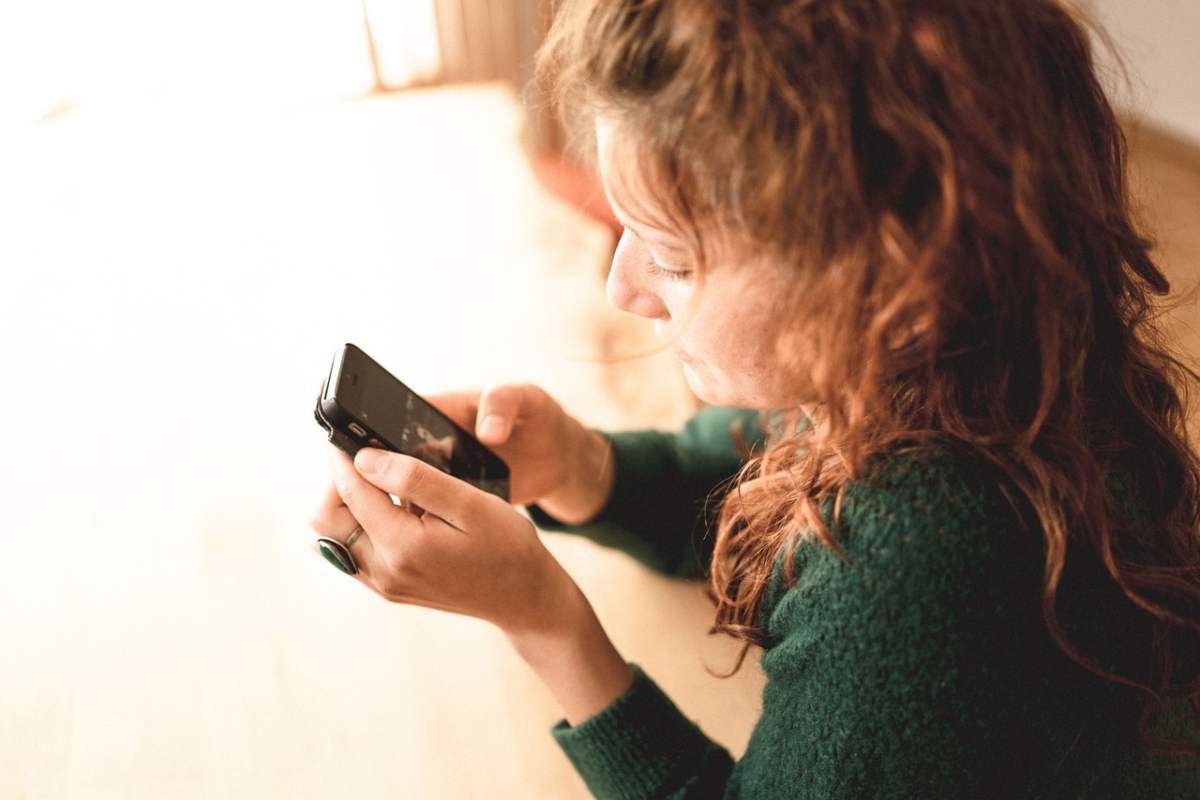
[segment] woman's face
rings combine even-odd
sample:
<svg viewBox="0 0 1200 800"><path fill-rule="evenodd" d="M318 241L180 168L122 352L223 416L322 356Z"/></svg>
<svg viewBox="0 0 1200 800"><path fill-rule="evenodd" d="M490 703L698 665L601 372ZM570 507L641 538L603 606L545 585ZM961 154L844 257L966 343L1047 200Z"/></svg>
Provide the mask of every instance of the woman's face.
<svg viewBox="0 0 1200 800"><path fill-rule="evenodd" d="M670 349L681 362L687 382L699 399L714 405L756 408L782 408L796 405L775 354L775 340L784 319L772 301L786 285L783 272L759 261L747 260L737 262L719 253L708 266L696 311ZM613 307L653 320L656 334L676 317L686 317L689 301L696 289L696 280L686 259L684 241L675 233L650 226L634 218L613 196L636 197L635 187L622 184L612 164L614 125L604 117L596 117L596 129L600 171L608 201L625 229L617 246L607 284L607 298Z"/></svg>

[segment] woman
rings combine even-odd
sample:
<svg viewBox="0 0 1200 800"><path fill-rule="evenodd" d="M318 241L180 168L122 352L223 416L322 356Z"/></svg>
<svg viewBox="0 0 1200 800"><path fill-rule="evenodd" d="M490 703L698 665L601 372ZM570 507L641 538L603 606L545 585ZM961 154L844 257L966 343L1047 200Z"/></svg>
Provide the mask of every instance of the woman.
<svg viewBox="0 0 1200 800"><path fill-rule="evenodd" d="M611 645L582 594L513 507L407 457L365 449L353 462L333 451L334 485L312 525L322 535L344 537L361 524L359 579L388 598L478 616L500 626L565 709L552 733L596 797L1199 797L1200 470L1185 433L1182 391L1197 376L1169 354L1152 322L1151 294L1166 295L1168 284L1130 218L1122 134L1097 80L1084 27L1055 0L742 0L727 2L579 0L560 8L539 59L539 71L595 156L613 210L625 225L607 285L612 305L656 321L706 408L677 433L589 431L536 387L512 386L436 398L512 466L512 497L543 529L573 531L625 550L665 574L707 576L719 630L763 648L764 708L744 756L735 762ZM417 506L396 508L388 492Z"/></svg>

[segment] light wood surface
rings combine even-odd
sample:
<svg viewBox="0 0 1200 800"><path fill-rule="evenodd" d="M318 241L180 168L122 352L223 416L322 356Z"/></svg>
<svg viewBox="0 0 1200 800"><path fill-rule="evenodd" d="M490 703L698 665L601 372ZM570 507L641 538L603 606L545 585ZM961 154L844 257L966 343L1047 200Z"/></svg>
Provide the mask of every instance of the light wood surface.
<svg viewBox="0 0 1200 800"><path fill-rule="evenodd" d="M1138 215L1157 243L1155 253L1159 264L1171 282L1171 292L1166 302L1170 307L1164 315L1164 324L1173 344L1193 368L1200 372L1200 204L1200 144L1180 139L1153 126L1133 119L1125 123L1131 151L1131 179ZM1193 441L1199 441L1193 424Z"/></svg>
<svg viewBox="0 0 1200 800"><path fill-rule="evenodd" d="M542 193L519 154L519 108L499 86L477 86L326 105L229 109L166 100L135 108L83 109L30 129L9 131L0 159L1 364L4 370L3 540L6 567L0 597L0 798L587 798L587 791L548 733L560 710L498 632L475 620L383 601L315 556L306 522L327 479L324 442L311 414L315 392L334 347L356 341L420 392L525 379L543 384L574 414L597 427L677 426L696 406L669 355L606 368L573 357L642 338L645 327L606 308L599 277L612 235ZM759 711L762 678L753 652L736 678L720 681L705 672L732 667L736 643L705 636L712 612L699 584L659 578L625 557L566 534L545 534L548 545L580 583L623 656L641 664L706 732L740 757ZM1169 270L1181 281L1196 279L1200 179L1167 154L1140 162L1148 213L1161 221Z"/></svg>
<svg viewBox="0 0 1200 800"><path fill-rule="evenodd" d="M548 733L561 712L499 632L476 620L384 601L315 556L307 521L328 479L325 443L311 414L315 395L334 349L345 340L361 345L420 392L516 380L538 381L588 424L609 428L679 424L695 404L670 355L610 368L577 360L603 341L635 341L643 328L606 307L599 277L612 234L545 195L521 156L517 101L500 86L477 86L310 107L219 108L165 100L137 108L83 109L41 126L7 132L0 163L0 247L4 385L3 538L6 568L0 591L0 798L586 798L586 789ZM561 533L545 540L586 592L623 655L642 664L711 735L742 749L758 710L754 670L720 682L702 668L726 669L735 650L705 636L709 608L698 585L658 578L625 557Z"/></svg>

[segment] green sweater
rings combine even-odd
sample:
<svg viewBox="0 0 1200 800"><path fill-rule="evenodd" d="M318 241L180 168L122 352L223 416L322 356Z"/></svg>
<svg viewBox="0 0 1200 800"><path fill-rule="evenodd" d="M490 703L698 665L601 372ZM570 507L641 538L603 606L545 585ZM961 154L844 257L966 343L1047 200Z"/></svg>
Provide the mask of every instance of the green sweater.
<svg viewBox="0 0 1200 800"><path fill-rule="evenodd" d="M1128 692L1093 675L1063 656L1045 629L1040 607L1044 547L1038 527L1023 521L985 470L948 450L945 455L892 460L847 487L840 526L833 526L830 502L821 511L848 556L845 563L821 544L800 543L794 558L799 583L785 590L778 558L759 619L770 639L761 659L766 679L761 714L740 761L703 733L634 661L631 689L606 708L574 728L562 718L549 730L596 798L822 798L1200 798L1200 766L1160 768L1170 757L1147 758L1134 747ZM633 431L611 433L616 469L612 495L597 517L585 525L565 526L533 504L527 510L540 529L576 533L627 553L660 574L684 578L704 577L712 558L712 537L705 534L717 506L703 498L743 463L727 435L730 421L740 416L755 450L764 444L754 410L712 408L699 412L677 433ZM1127 607L1097 574L1079 568L1062 579L1060 618L1079 622L1067 631L1072 642L1094 642L1129 619ZM1178 706L1151 730L1179 735Z"/></svg>

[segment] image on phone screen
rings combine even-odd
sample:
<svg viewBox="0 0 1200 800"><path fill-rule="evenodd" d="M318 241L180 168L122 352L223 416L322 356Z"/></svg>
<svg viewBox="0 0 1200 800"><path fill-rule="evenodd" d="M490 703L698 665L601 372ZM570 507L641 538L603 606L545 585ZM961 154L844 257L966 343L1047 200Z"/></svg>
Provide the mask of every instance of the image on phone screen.
<svg viewBox="0 0 1200 800"><path fill-rule="evenodd" d="M411 456L507 500L509 469L498 456L354 345L346 344L334 358L318 408L318 416L339 429L359 446L379 446Z"/></svg>

